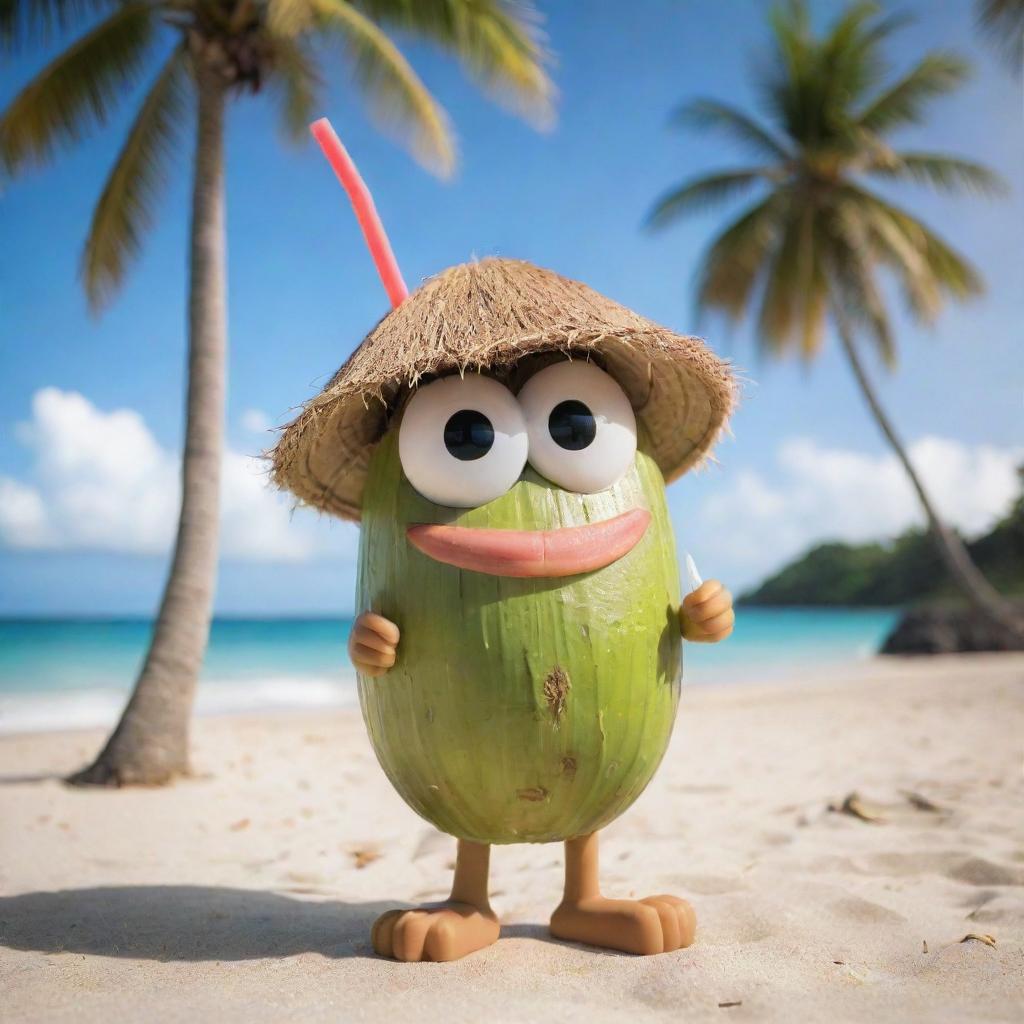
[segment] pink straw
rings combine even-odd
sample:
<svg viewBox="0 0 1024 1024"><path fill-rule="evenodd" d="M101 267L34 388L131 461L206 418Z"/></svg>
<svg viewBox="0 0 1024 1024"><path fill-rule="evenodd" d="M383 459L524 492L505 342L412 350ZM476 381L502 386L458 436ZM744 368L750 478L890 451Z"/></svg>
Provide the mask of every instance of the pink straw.
<svg viewBox="0 0 1024 1024"><path fill-rule="evenodd" d="M310 125L310 130L336 174L349 198L382 282L393 307L399 306L408 296L408 290L402 276L385 231L378 215L370 192L350 157L327 118L321 118Z"/></svg>

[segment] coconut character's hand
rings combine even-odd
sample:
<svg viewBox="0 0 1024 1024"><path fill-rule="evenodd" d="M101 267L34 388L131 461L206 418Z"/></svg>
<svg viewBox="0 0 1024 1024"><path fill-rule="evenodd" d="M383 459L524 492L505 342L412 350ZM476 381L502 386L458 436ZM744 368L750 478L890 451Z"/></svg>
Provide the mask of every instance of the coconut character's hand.
<svg viewBox="0 0 1024 1024"><path fill-rule="evenodd" d="M375 612L364 612L355 620L348 644L348 653L358 672L364 675L374 677L382 675L395 664L397 646L401 633L394 623Z"/></svg>
<svg viewBox="0 0 1024 1024"><path fill-rule="evenodd" d="M682 634L687 641L715 643L727 638L733 632L735 616L730 592L717 580L707 580L685 598L679 611Z"/></svg>

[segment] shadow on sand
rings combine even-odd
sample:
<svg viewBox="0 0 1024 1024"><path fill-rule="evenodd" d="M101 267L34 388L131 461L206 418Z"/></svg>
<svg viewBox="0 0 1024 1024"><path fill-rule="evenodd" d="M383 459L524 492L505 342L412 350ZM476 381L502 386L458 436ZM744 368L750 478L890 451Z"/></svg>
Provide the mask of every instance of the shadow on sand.
<svg viewBox="0 0 1024 1024"><path fill-rule="evenodd" d="M404 905L396 902L353 903L304 900L264 891L217 887L169 885L165 886L113 886L30 893L0 898L0 948L51 953L71 952L90 955L169 962L237 961L285 957L310 952L333 958L375 958L369 939L372 922L385 910ZM502 926L502 938L528 938L559 946L575 946L552 937L545 924L519 923ZM583 946L596 956L624 957L628 954Z"/></svg>
<svg viewBox="0 0 1024 1024"><path fill-rule="evenodd" d="M52 772L44 773L5 774L0 775L0 786L15 785L25 785L51 781L65 781L66 776Z"/></svg>
<svg viewBox="0 0 1024 1024"><path fill-rule="evenodd" d="M272 893L231 888L169 885L153 886L100 887L25 894L0 898L0 947L47 952L72 952L103 956L165 961L226 961L282 957L309 952L337 958L373 956L369 940L371 925L376 916L395 904L300 900Z"/></svg>

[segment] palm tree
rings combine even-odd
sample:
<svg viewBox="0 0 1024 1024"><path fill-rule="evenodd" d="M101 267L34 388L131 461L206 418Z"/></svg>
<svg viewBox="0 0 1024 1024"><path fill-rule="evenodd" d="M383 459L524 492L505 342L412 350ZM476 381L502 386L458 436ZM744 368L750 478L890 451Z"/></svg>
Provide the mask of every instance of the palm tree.
<svg viewBox="0 0 1024 1024"><path fill-rule="evenodd" d="M1024 0L976 0L977 18L982 31L987 35L996 49L1001 52L1005 60L1012 70L1019 74L1024 64Z"/></svg>
<svg viewBox="0 0 1024 1024"><path fill-rule="evenodd" d="M929 52L909 70L893 78L880 50L903 18L879 15L874 3L854 3L821 36L813 33L803 2L792 2L771 12L775 59L760 68L758 83L766 117L762 121L727 103L697 98L675 113L676 123L724 133L752 153L756 163L691 179L663 196L649 213L649 226L663 228L689 212L755 192L754 200L712 242L703 260L697 284L697 309L714 309L737 321L749 311L756 316L758 344L771 356L795 355L809 362L820 353L829 319L874 418L909 477L948 571L973 604L1009 629L1021 628L1013 611L973 564L959 536L942 521L870 381L861 346L871 346L888 369L896 364L896 345L879 278L888 271L917 319L932 323L947 298L965 299L981 291L979 276L957 252L919 219L873 190L871 181L916 183L942 190L994 194L1002 188L997 176L978 163L938 153L899 150L887 139L895 130L920 123L927 102L954 90L968 74L965 64L950 53Z"/></svg>
<svg viewBox="0 0 1024 1024"><path fill-rule="evenodd" d="M81 270L90 305L99 310L119 288L151 222L168 165L195 110L195 147L190 246L188 387L181 512L173 558L147 657L121 720L96 760L71 780L91 784L157 784L188 771L188 734L192 700L208 637L216 570L219 493L225 395L226 320L223 129L226 103L269 86L277 96L283 123L293 137L305 139L308 122L318 110L322 69L338 46L347 55L350 72L378 113L423 162L443 173L454 165L454 148L446 116L384 29L431 41L457 57L485 89L541 119L549 113L552 92L531 8L505 0L59 0L0 0L0 47L6 50L51 40L67 30L82 33L17 95L0 118L0 161L10 176L50 160L60 146L72 144L106 123L121 100L149 74L151 82L97 202L83 252Z"/></svg>

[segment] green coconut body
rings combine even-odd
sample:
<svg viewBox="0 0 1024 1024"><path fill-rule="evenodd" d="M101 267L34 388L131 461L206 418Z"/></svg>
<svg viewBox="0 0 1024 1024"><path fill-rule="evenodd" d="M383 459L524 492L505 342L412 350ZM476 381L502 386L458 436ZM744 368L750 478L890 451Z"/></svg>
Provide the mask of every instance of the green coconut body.
<svg viewBox="0 0 1024 1024"><path fill-rule="evenodd" d="M437 506L415 492L400 469L396 431L392 430L374 451L363 500L357 610L374 610L395 622L402 632L395 666L378 678L359 676L361 709L378 759L396 790L414 810L447 834L484 843L549 842L587 834L601 828L629 807L649 782L666 750L677 709L681 671L678 568L661 473L650 457L638 451L633 467L615 487L593 496L567 492L528 469L504 496L479 508L460 510ZM639 506L653 516L644 537L628 554L602 570L561 579L513 579L466 571L434 561L407 543L405 529L413 523L447 523L460 526L540 530L604 520Z"/></svg>

